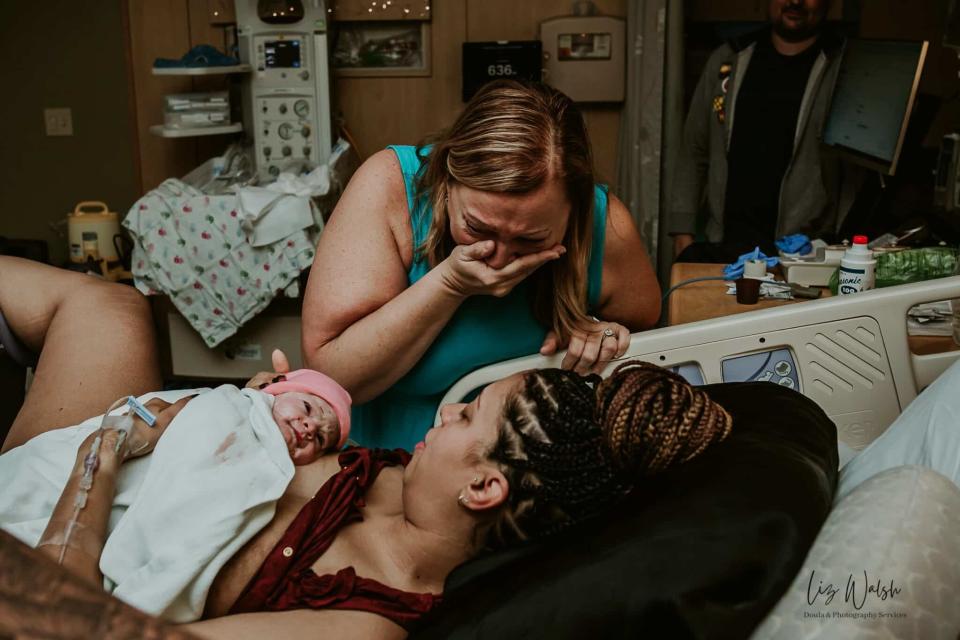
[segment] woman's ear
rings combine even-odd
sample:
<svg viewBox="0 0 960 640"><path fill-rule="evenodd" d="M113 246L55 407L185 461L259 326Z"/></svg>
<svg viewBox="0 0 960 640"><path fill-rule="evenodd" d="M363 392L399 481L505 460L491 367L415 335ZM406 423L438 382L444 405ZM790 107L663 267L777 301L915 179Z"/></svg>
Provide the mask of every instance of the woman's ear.
<svg viewBox="0 0 960 640"><path fill-rule="evenodd" d="M489 467L482 470L461 493L460 505L472 510L480 511L497 508L506 501L509 494L509 486L505 477L499 469Z"/></svg>

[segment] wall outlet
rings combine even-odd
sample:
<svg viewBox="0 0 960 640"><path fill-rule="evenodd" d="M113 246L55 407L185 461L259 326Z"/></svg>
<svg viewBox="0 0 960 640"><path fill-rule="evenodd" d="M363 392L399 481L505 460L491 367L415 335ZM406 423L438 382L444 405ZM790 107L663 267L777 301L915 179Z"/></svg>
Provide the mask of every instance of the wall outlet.
<svg viewBox="0 0 960 640"><path fill-rule="evenodd" d="M72 110L69 108L45 108L44 113L45 127L47 136L73 136L72 115Z"/></svg>

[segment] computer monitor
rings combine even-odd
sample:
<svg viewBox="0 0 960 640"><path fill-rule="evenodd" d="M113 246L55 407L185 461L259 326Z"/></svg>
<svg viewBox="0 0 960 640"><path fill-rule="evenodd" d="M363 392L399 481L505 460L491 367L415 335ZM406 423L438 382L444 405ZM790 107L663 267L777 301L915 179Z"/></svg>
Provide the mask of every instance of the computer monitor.
<svg viewBox="0 0 960 640"><path fill-rule="evenodd" d="M910 116L912 111L928 47L928 41L919 42L850 40L845 48L823 137L825 144L840 151L847 157L857 163L892 176L895 172Z"/></svg>

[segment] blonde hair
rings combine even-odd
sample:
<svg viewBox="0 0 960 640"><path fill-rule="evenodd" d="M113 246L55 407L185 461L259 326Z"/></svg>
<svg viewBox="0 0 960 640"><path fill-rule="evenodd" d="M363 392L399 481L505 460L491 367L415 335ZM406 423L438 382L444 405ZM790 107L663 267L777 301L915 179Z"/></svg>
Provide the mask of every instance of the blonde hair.
<svg viewBox="0 0 960 640"><path fill-rule="evenodd" d="M523 194L535 191L552 178L560 181L571 206L570 217L562 243L567 251L565 255L540 268L529 278L533 284L532 308L535 319L567 338L587 313L587 270L592 239L594 191L594 176L591 151L583 117L567 95L543 84L497 81L484 86L466 106L451 128L434 138L428 160L417 181L417 201L432 203L433 215L428 235L417 249L418 259L426 258L432 268L450 255L454 247L447 204L448 190L452 183L487 192Z"/></svg>

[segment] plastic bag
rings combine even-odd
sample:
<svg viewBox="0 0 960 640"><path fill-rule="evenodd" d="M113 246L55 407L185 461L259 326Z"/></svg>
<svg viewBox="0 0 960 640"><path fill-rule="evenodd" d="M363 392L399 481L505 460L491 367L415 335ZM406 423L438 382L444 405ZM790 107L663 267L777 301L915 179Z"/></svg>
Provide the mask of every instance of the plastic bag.
<svg viewBox="0 0 960 640"><path fill-rule="evenodd" d="M953 275L957 266L958 249L950 247L931 247L927 248L909 249L893 252L876 253L875 283L876 288L880 288L934 279ZM829 286L832 293L837 294L839 275L835 271L830 280Z"/></svg>

